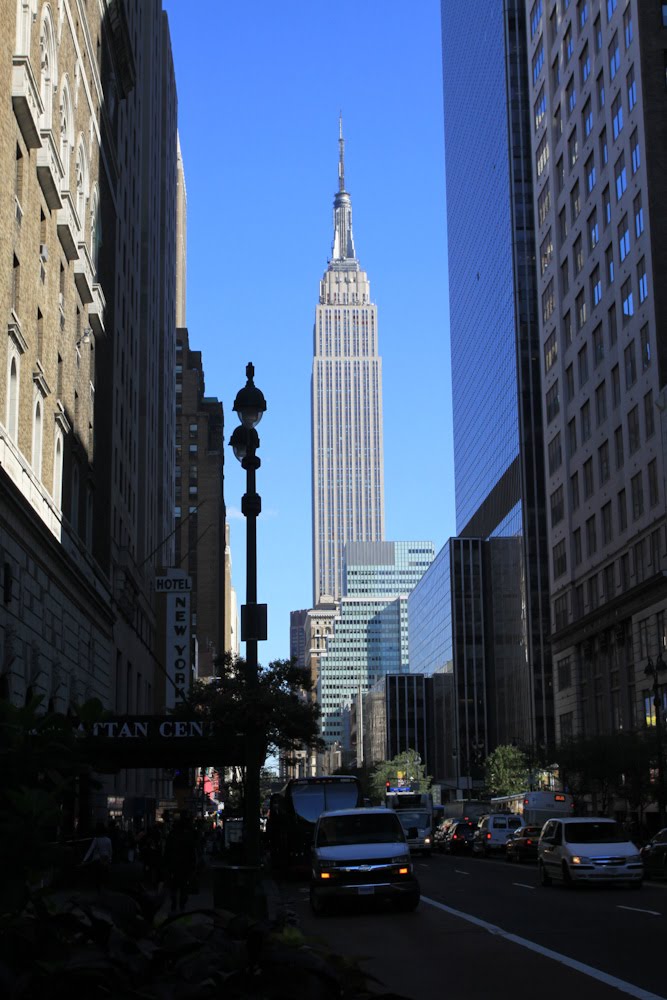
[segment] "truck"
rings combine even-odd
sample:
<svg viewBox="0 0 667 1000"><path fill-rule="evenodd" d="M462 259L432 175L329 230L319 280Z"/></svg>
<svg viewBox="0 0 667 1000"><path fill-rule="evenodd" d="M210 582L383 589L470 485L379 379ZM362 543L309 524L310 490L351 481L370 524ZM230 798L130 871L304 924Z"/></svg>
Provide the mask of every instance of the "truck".
<svg viewBox="0 0 667 1000"><path fill-rule="evenodd" d="M492 811L491 800L471 799L457 799L442 804L441 811L441 819L459 819L462 821L468 821L475 822L482 816Z"/></svg>
<svg viewBox="0 0 667 1000"><path fill-rule="evenodd" d="M538 791L527 791L506 796L491 798L491 812L509 812L521 815L524 825L543 826L546 821L552 818L568 817L574 815L574 801L572 795L559 791L542 790Z"/></svg>
<svg viewBox="0 0 667 1000"><path fill-rule="evenodd" d="M411 851L430 854L433 848L434 818L434 811L432 795L428 792L420 792L409 789L396 789L388 788L385 794L385 806L397 812L407 838Z"/></svg>
<svg viewBox="0 0 667 1000"><path fill-rule="evenodd" d="M314 830L320 814L325 811L359 808L364 804L361 783L357 777L345 775L327 775L323 776L290 779L280 791L271 795L266 828L266 835L272 868L278 870L300 872L307 871L310 866L310 856Z"/></svg>

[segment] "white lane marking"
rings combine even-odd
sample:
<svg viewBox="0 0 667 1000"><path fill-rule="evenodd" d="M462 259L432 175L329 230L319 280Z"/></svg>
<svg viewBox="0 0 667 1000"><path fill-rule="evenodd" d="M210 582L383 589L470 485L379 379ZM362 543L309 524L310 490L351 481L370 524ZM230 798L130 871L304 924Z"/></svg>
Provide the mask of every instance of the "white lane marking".
<svg viewBox="0 0 667 1000"><path fill-rule="evenodd" d="M426 897L422 896L421 902L433 906L482 928L495 935L499 935L509 941L560 963L614 988L639 1000L665 1000L665 998L627 982L609 974L519 936L506 931L499 927L481 919Z"/></svg>
<svg viewBox="0 0 667 1000"><path fill-rule="evenodd" d="M455 873L462 874L467 876L471 873L462 870L454 869Z"/></svg>
<svg viewBox="0 0 667 1000"><path fill-rule="evenodd" d="M644 913L652 915L660 916L662 915L660 911L656 911L617 904L617 908L631 911L636 912Z"/></svg>
<svg viewBox="0 0 667 1000"><path fill-rule="evenodd" d="M533 890L537 887L536 886L523 883L519 883L515 882L511 884L519 887L523 887L528 889Z"/></svg>

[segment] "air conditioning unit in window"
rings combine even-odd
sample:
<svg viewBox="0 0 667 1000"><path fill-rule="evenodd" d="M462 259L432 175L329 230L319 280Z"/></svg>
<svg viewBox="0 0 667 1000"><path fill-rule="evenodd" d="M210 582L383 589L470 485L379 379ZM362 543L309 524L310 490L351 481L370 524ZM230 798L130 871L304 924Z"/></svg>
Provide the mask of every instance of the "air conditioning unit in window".
<svg viewBox="0 0 667 1000"><path fill-rule="evenodd" d="M40 257L41 261L45 263L48 259L48 248L46 244L40 244Z"/></svg>

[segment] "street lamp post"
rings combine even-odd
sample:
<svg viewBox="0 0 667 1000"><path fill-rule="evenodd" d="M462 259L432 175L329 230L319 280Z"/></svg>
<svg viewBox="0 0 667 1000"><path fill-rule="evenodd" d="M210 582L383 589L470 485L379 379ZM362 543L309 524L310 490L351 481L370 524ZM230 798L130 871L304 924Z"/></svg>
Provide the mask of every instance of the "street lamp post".
<svg viewBox="0 0 667 1000"><path fill-rule="evenodd" d="M664 769L662 738L662 705L660 695L660 674L667 669L660 650L655 665L650 656L645 669L645 676L652 678L653 705L655 710L655 722L657 746L657 779L658 783L657 794L657 799L659 823L659 830L665 826Z"/></svg>
<svg viewBox="0 0 667 1000"><path fill-rule="evenodd" d="M233 407L241 422L231 435L230 442L235 456L246 471L246 492L242 499L242 512L246 519L246 603L241 609L241 638L246 647L245 666L248 697L248 720L244 737L245 767L243 828L244 855L247 865L260 866L260 771L263 762L260 743L261 735L257 730L257 722L252 716L252 706L258 683L258 642L267 638L266 605L257 604L257 561L256 522L261 510L261 499L256 490L256 472L261 463L256 453L260 443L256 428L266 408L266 402L262 392L253 384L254 368L251 362L246 367L246 386L238 392Z"/></svg>

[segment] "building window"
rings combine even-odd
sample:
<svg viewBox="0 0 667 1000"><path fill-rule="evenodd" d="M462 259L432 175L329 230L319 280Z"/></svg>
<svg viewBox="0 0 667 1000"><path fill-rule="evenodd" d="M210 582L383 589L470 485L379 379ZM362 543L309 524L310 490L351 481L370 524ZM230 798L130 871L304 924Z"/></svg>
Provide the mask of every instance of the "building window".
<svg viewBox="0 0 667 1000"><path fill-rule="evenodd" d="M640 305L646 300L648 293L648 286L645 260L643 257L637 266L638 288Z"/></svg>
<svg viewBox="0 0 667 1000"><path fill-rule="evenodd" d="M620 51L618 38L618 34L616 31L608 48L610 80L613 81L620 66Z"/></svg>
<svg viewBox="0 0 667 1000"><path fill-rule="evenodd" d="M593 341L594 363L596 367L604 360L604 346L602 329L602 325L599 323L593 332ZM604 389L604 381L601 385L602 389Z"/></svg>
<svg viewBox="0 0 667 1000"><path fill-rule="evenodd" d="M590 74L591 66L588 44L586 43L580 57L580 71L582 88L588 79Z"/></svg>
<svg viewBox="0 0 667 1000"><path fill-rule="evenodd" d="M595 390L596 416L596 423L599 428L605 422L607 417L606 400L606 384L603 380Z"/></svg>
<svg viewBox="0 0 667 1000"><path fill-rule="evenodd" d="M534 128L536 133L538 131L545 117L547 102L545 88L543 83L534 106Z"/></svg>
<svg viewBox="0 0 667 1000"><path fill-rule="evenodd" d="M538 46L533 56L532 63L532 70L533 84L536 84L544 62L544 51L543 38L541 37L539 41Z"/></svg>
<svg viewBox="0 0 667 1000"><path fill-rule="evenodd" d="M629 111L632 111L637 102L636 82L635 77L634 66L631 66L626 78L627 87L628 105Z"/></svg>
<svg viewBox="0 0 667 1000"><path fill-rule="evenodd" d="M629 2L623 14L623 21L625 45L626 52L630 45L633 39L633 27L631 6Z"/></svg>
<svg viewBox="0 0 667 1000"><path fill-rule="evenodd" d="M624 488L618 492L617 498L618 520L620 533L621 532L627 529L627 515L626 492Z"/></svg>
<svg viewBox="0 0 667 1000"><path fill-rule="evenodd" d="M657 505L659 501L659 492L657 468L657 461L654 459L649 462L647 469L649 492L649 504L651 508Z"/></svg>
<svg viewBox="0 0 667 1000"><path fill-rule="evenodd" d="M612 386L612 408L615 409L620 405L621 392L620 385L620 376L619 365L614 365L611 372Z"/></svg>
<svg viewBox="0 0 667 1000"><path fill-rule="evenodd" d="M590 402L588 399L582 406L580 411L581 423L581 433L582 443L584 443L590 438L591 430L590 407Z"/></svg>
<svg viewBox="0 0 667 1000"><path fill-rule="evenodd" d="M551 495L550 499L551 513L551 524L553 528L556 525L563 519L564 515L563 488L560 485Z"/></svg>
<svg viewBox="0 0 667 1000"><path fill-rule="evenodd" d="M561 291L563 296L565 296L569 290L569 260L567 255L562 262L560 267L561 283Z"/></svg>
<svg viewBox="0 0 667 1000"><path fill-rule="evenodd" d="M604 483L608 480L610 475L609 454L609 450L608 441L604 441L598 449L598 471L600 484Z"/></svg>
<svg viewBox="0 0 667 1000"><path fill-rule="evenodd" d="M533 39L538 29L542 15L542 0L536 0L531 9L531 15L530 19L531 27L531 40Z"/></svg>
<svg viewBox="0 0 667 1000"><path fill-rule="evenodd" d="M536 163L537 177L540 178L548 166L549 158L549 151L548 136L545 131L536 151Z"/></svg>
<svg viewBox="0 0 667 1000"><path fill-rule="evenodd" d="M575 301L577 314L577 328L579 332L585 325L587 317L587 309L584 290L582 289L577 296Z"/></svg>
<svg viewBox="0 0 667 1000"><path fill-rule="evenodd" d="M613 135L614 141L618 138L623 127L623 114L622 97L621 93L618 93L612 103L612 117Z"/></svg>
<svg viewBox="0 0 667 1000"><path fill-rule="evenodd" d="M578 275L582 271L584 264L583 242L580 234L575 241L573 246L574 266L575 275Z"/></svg>
<svg viewBox="0 0 667 1000"><path fill-rule="evenodd" d="M594 489L593 460L590 458L584 462L583 471L584 499L588 499L593 495Z"/></svg>
<svg viewBox="0 0 667 1000"><path fill-rule="evenodd" d="M541 276L544 275L553 258L553 248L552 231L550 227L546 236L541 245L540 252L540 266Z"/></svg>
<svg viewBox="0 0 667 1000"><path fill-rule="evenodd" d="M638 239L644 230L643 210L642 201L642 195L640 190L633 202L635 234L637 239Z"/></svg>
<svg viewBox="0 0 667 1000"><path fill-rule="evenodd" d="M549 372L556 362L558 357L558 346L556 332L552 331L544 345L545 369L545 373Z"/></svg>
<svg viewBox="0 0 667 1000"><path fill-rule="evenodd" d="M566 86L566 96L568 109L568 113L572 114L576 106L576 90L574 77L572 74Z"/></svg>
<svg viewBox="0 0 667 1000"><path fill-rule="evenodd" d="M35 400L33 411L32 455L32 467L36 477L40 480L42 471L42 453L43 431L43 423L42 400L40 395Z"/></svg>
<svg viewBox="0 0 667 1000"><path fill-rule="evenodd" d="M559 213L559 237L561 246L565 242L568 232L567 220L566 215L566 209L564 205Z"/></svg>
<svg viewBox="0 0 667 1000"><path fill-rule="evenodd" d="M563 53L564 63L567 65L571 59L574 49L572 25L570 24L565 31L563 41Z"/></svg>
<svg viewBox="0 0 667 1000"><path fill-rule="evenodd" d="M560 432L558 432L548 445L548 454L549 474L552 475L559 469L562 463L562 453Z"/></svg>
<svg viewBox="0 0 667 1000"><path fill-rule="evenodd" d="M649 390L644 396L644 412L645 434L645 438L648 439L654 434L655 428L654 407L652 390Z"/></svg>
<svg viewBox="0 0 667 1000"><path fill-rule="evenodd" d="M630 482L631 488L631 494L632 512L633 520L638 520L643 514L644 506L643 495L642 472L632 477Z"/></svg>
<svg viewBox="0 0 667 1000"><path fill-rule="evenodd" d="M565 373L566 383L566 401L569 403L574 397L575 391L573 366L571 363L567 368Z"/></svg>
<svg viewBox="0 0 667 1000"><path fill-rule="evenodd" d="M618 227L619 256L621 263L623 262L630 251L630 241L627 213L621 221Z"/></svg>
<svg viewBox="0 0 667 1000"><path fill-rule="evenodd" d="M610 191L609 186L606 186L603 192L602 201L604 221L605 228L611 223L611 208Z"/></svg>
<svg viewBox="0 0 667 1000"><path fill-rule="evenodd" d="M647 323L640 329L640 345L642 365L642 371L646 371L650 367L651 361L651 353L649 333L649 328Z"/></svg>
<svg viewBox="0 0 667 1000"><path fill-rule="evenodd" d="M588 353L587 346L585 343L578 353L578 369L579 383L580 389L588 380L589 376Z"/></svg>
<svg viewBox="0 0 667 1000"><path fill-rule="evenodd" d="M578 144L577 131L575 127L568 138L568 160L569 170L572 171L576 164L578 157Z"/></svg>
<svg viewBox="0 0 667 1000"><path fill-rule="evenodd" d="M586 520L585 528L586 532L586 545L588 558L594 556L597 550L596 521L595 515L593 515Z"/></svg>
<svg viewBox="0 0 667 1000"><path fill-rule="evenodd" d="M61 429L57 427L55 433L54 452L53 475L53 487L52 494L56 507L60 510L62 503L62 485L63 463L63 438Z"/></svg>
<svg viewBox="0 0 667 1000"><path fill-rule="evenodd" d="M565 541L559 541L553 548L553 572L554 580L565 574L567 570L567 562Z"/></svg>
<svg viewBox="0 0 667 1000"><path fill-rule="evenodd" d="M557 379L553 386L548 391L546 397L546 403L547 423L550 423L557 415L559 411L559 388L558 381Z"/></svg>
<svg viewBox="0 0 667 1000"><path fill-rule="evenodd" d="M570 478L570 499L572 511L576 511L578 509L580 501L579 492L579 476L577 471L575 471Z"/></svg>
<svg viewBox="0 0 667 1000"><path fill-rule="evenodd" d="M540 226L543 226L548 217L551 208L550 185L549 179L547 178L545 185L538 198L538 213Z"/></svg>
<svg viewBox="0 0 667 1000"><path fill-rule="evenodd" d="M580 565L582 561L582 547L581 530L580 528L576 528L573 533L573 542L572 546L573 562L574 566L576 567Z"/></svg>
<svg viewBox="0 0 667 1000"><path fill-rule="evenodd" d="M614 301L608 310L608 333L610 346L613 346L617 340L617 316L616 305Z"/></svg>
<svg viewBox="0 0 667 1000"><path fill-rule="evenodd" d="M609 544L612 540L612 505L610 500L601 508L602 540L603 545Z"/></svg>
<svg viewBox="0 0 667 1000"><path fill-rule="evenodd" d="M542 295L542 310L543 322L546 324L553 314L555 307L555 303L554 282L552 277Z"/></svg>
<svg viewBox="0 0 667 1000"><path fill-rule="evenodd" d="M628 413L627 419L628 427L628 432L629 454L633 454L640 448L640 427L638 406L636 404Z"/></svg>
<svg viewBox="0 0 667 1000"><path fill-rule="evenodd" d="M623 429L620 425L619 425L614 432L615 457L616 469L619 470L623 467L624 461Z"/></svg>
<svg viewBox="0 0 667 1000"><path fill-rule="evenodd" d="M622 152L615 164L615 181L617 202L620 201L627 187L627 176L624 153Z"/></svg>
<svg viewBox="0 0 667 1000"><path fill-rule="evenodd" d="M589 194L592 193L596 183L596 171L594 154L592 152L591 154L586 162L585 168L587 188Z"/></svg>
<svg viewBox="0 0 667 1000"><path fill-rule="evenodd" d="M634 177L641 164L641 157L638 133L636 128L631 135L630 145L631 151L632 173Z"/></svg>
<svg viewBox="0 0 667 1000"><path fill-rule="evenodd" d="M560 78L559 59L558 55L557 55L552 65L551 70L552 82L554 90L558 89L560 85Z"/></svg>
<svg viewBox="0 0 667 1000"><path fill-rule="evenodd" d="M18 434L19 390L20 362L17 355L9 351L8 367L7 420L6 420L9 437L16 442Z"/></svg>
<svg viewBox="0 0 667 1000"><path fill-rule="evenodd" d="M627 322L634 314L634 304L631 278L628 278L622 286L621 291L623 314L623 323Z"/></svg>
<svg viewBox="0 0 667 1000"><path fill-rule="evenodd" d="M573 334L571 314L570 310L567 310L563 317L562 330L564 343L566 348L572 345L573 338Z"/></svg>
<svg viewBox="0 0 667 1000"><path fill-rule="evenodd" d="M568 454L570 458L576 453L577 447L577 442L576 421L573 417L568 423L567 427L568 435Z"/></svg>
<svg viewBox="0 0 667 1000"><path fill-rule="evenodd" d="M556 599L554 603L555 620L556 628L561 628L566 626L568 621L567 602L567 595L562 595Z"/></svg>
<svg viewBox="0 0 667 1000"><path fill-rule="evenodd" d="M592 308L595 308L601 300L602 296L602 288L599 265L596 265L591 275L590 280L591 290Z"/></svg>
<svg viewBox="0 0 667 1000"><path fill-rule="evenodd" d="M610 243L605 251L605 266L607 282L607 288L614 283L614 266L613 245Z"/></svg>
<svg viewBox="0 0 667 1000"><path fill-rule="evenodd" d="M596 85L598 105L598 111L601 112L605 105L605 88L603 71L600 71L596 81Z"/></svg>

